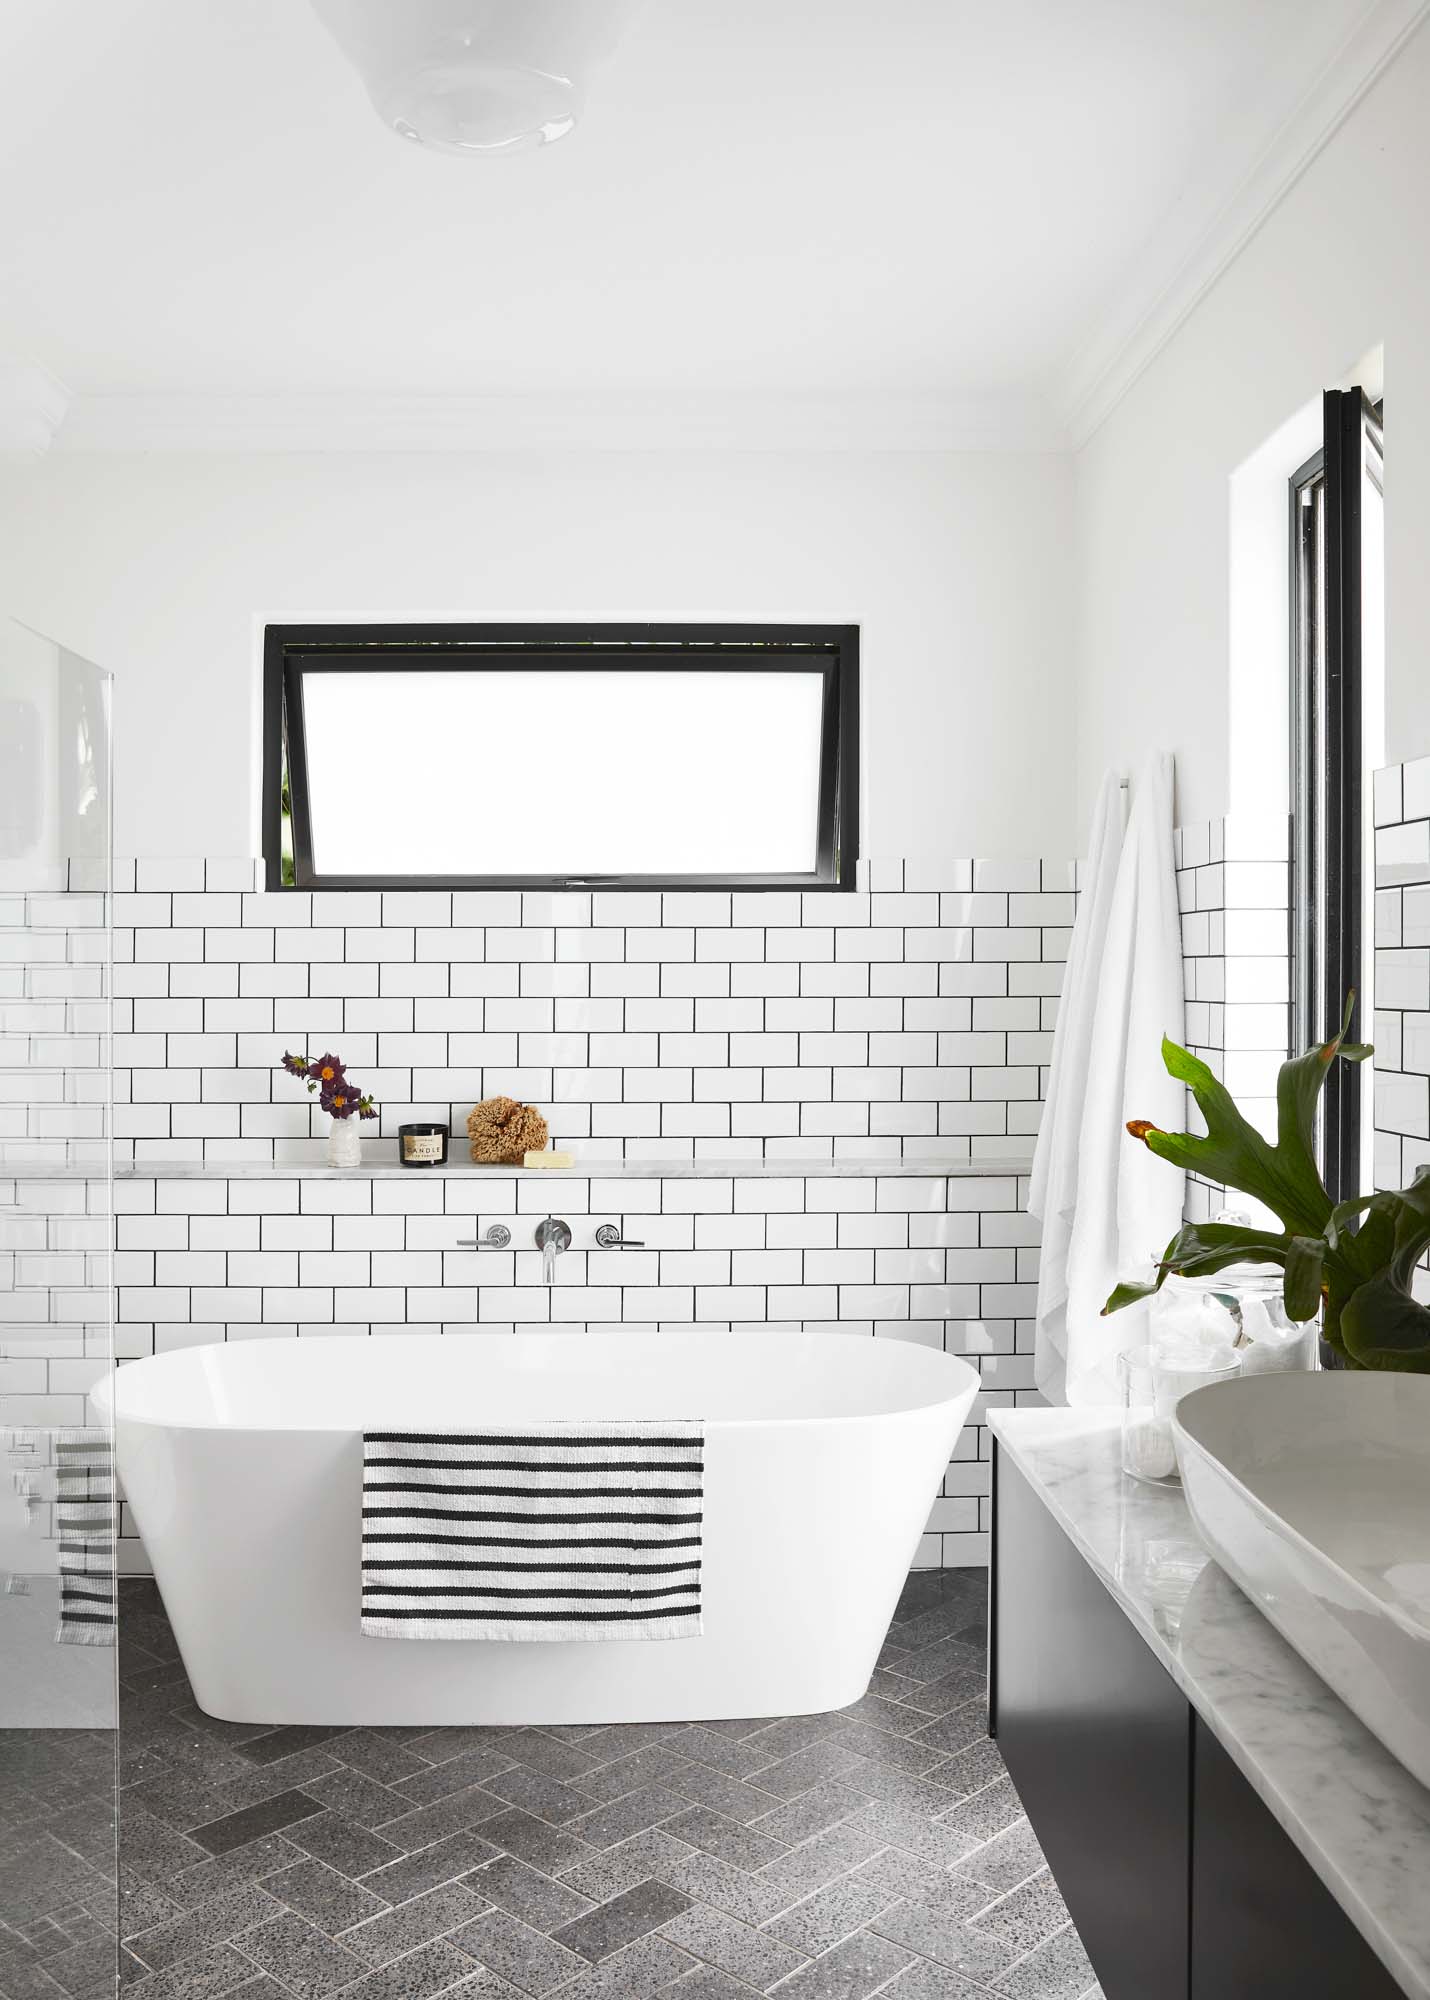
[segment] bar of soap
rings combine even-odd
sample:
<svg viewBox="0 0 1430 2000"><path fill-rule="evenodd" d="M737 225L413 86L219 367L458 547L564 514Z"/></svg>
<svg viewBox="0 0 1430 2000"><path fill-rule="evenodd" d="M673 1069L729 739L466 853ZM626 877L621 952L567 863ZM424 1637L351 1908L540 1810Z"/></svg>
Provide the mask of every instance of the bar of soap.
<svg viewBox="0 0 1430 2000"><path fill-rule="evenodd" d="M526 1151L523 1162L524 1167L530 1169L569 1169L575 1165L575 1155L569 1152L553 1150Z"/></svg>

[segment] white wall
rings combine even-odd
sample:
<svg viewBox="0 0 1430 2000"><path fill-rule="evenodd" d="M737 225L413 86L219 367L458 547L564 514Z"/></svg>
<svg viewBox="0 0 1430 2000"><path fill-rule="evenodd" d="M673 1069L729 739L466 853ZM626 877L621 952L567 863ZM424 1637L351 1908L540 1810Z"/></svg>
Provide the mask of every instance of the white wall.
<svg viewBox="0 0 1430 2000"><path fill-rule="evenodd" d="M692 617L859 621L864 633L864 853L1023 856L1071 851L1071 465L1062 457L1001 455L715 454L65 457L0 471L0 605L110 667L116 675L117 852L144 856L257 852L258 636L269 618ZM539 769L539 737L524 746Z"/></svg>
<svg viewBox="0 0 1430 2000"><path fill-rule="evenodd" d="M1425 254L1424 192L1430 181L1430 26L1407 46L1079 456L1075 498L1082 619L1078 659L1078 826L1084 822L1101 770L1157 744L1177 751L1181 824L1254 805L1229 789L1230 480L1237 467L1322 388L1337 386L1377 342L1384 347L1387 453L1387 755L1398 760L1430 751L1430 481L1430 261ZM1285 655L1274 645L1259 666L1237 655L1237 673L1286 674ZM1280 781L1286 750L1278 741L1265 749Z"/></svg>

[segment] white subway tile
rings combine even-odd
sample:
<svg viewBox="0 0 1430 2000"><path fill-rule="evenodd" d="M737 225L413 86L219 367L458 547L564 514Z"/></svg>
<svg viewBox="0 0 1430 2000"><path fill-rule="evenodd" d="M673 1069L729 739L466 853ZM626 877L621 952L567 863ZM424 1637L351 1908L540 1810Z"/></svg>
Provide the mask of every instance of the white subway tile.
<svg viewBox="0 0 1430 2000"><path fill-rule="evenodd" d="M586 981L590 995L594 997L652 997L673 987L662 983L676 974L684 975L696 969L682 966L663 967L655 962L610 961L589 963L581 962L556 968L559 972L578 975Z"/></svg>
<svg viewBox="0 0 1430 2000"><path fill-rule="evenodd" d="M519 891L491 891L469 892L455 892L453 897L452 922L458 926L519 928L522 922L522 899Z"/></svg>
<svg viewBox="0 0 1430 2000"><path fill-rule="evenodd" d="M691 1032L695 1023L697 1002L690 996L655 997L635 996L624 1001L624 1028L634 1032Z"/></svg>
<svg viewBox="0 0 1430 2000"><path fill-rule="evenodd" d="M481 1020L462 1022L453 1017L444 1018L448 1030L488 1031L506 1034L523 1031L550 1032L554 1027L557 1002L551 997L513 997L493 996L480 1003L483 1011ZM459 1006L470 1008L476 1003L464 1000L445 1003L454 1015ZM588 1005L593 1003L580 1001L561 1004ZM431 1024L438 1025L439 1015Z"/></svg>
<svg viewBox="0 0 1430 2000"><path fill-rule="evenodd" d="M624 957L632 962L690 961L695 957L694 930L686 928L629 928L624 933L625 944ZM610 957L619 957L621 953L611 952Z"/></svg>
<svg viewBox="0 0 1430 2000"><path fill-rule="evenodd" d="M853 962L896 961L905 957L905 938L924 935L933 936L937 933L907 933L893 928L870 928L839 929L836 939L836 955L839 960ZM909 956L915 955L911 948Z"/></svg>
<svg viewBox="0 0 1430 2000"><path fill-rule="evenodd" d="M800 1130L802 1134L820 1138L867 1135L870 1125L870 1106L859 1101L803 1101L800 1105ZM827 1157L827 1149L811 1148L812 1155Z"/></svg>
<svg viewBox="0 0 1430 2000"><path fill-rule="evenodd" d="M734 1205L734 1180L668 1179L662 1183L662 1212L666 1214L711 1214L732 1212ZM740 1184L747 1188L761 1184L747 1181ZM741 1208L748 1208L749 1204L741 1203Z"/></svg>
<svg viewBox="0 0 1430 2000"><path fill-rule="evenodd" d="M736 961L759 961L765 957L765 932L754 929L729 929L701 928L695 931L697 961L724 963Z"/></svg>
<svg viewBox="0 0 1430 2000"><path fill-rule="evenodd" d="M621 1032L626 1023L626 1003L619 996L596 998L561 998L554 1001L554 1025L556 1033Z"/></svg>
<svg viewBox="0 0 1430 2000"><path fill-rule="evenodd" d="M694 1316L699 1322L713 1320L729 1324L764 1321L767 1317L765 1292L762 1286L731 1286L696 1287Z"/></svg>
<svg viewBox="0 0 1430 2000"><path fill-rule="evenodd" d="M555 934L555 954L558 960L572 962L622 961L625 956L624 942L625 934L618 930L573 927L558 929Z"/></svg>
<svg viewBox="0 0 1430 2000"><path fill-rule="evenodd" d="M791 1138L799 1134L801 1127L801 1105L797 1102L767 1102L757 1097L733 1102L729 1106L732 1137L737 1140ZM746 1156L759 1153L759 1146L746 1147Z"/></svg>
<svg viewBox="0 0 1430 2000"><path fill-rule="evenodd" d="M838 1101L869 1103L879 1099L898 1100L903 1089L903 1073L896 1067L851 1066L835 1068L832 1073L832 1095Z"/></svg>
<svg viewBox="0 0 1430 2000"><path fill-rule="evenodd" d="M370 1213L372 1209L371 1182L336 1180L305 1180L298 1183L300 1211L305 1214L353 1214Z"/></svg>
<svg viewBox="0 0 1430 2000"><path fill-rule="evenodd" d="M765 956L770 963L828 961L835 957L835 934L834 929L807 927L796 929L771 929L766 933Z"/></svg>
<svg viewBox="0 0 1430 2000"><path fill-rule="evenodd" d="M164 857L160 859L139 859L136 869L136 882L139 891L158 890L202 891L204 885L204 864L202 859Z"/></svg>
<svg viewBox="0 0 1430 2000"><path fill-rule="evenodd" d="M250 857L222 858L206 857L205 862L205 887L210 890L247 892L252 890L261 873L262 863Z"/></svg>
<svg viewBox="0 0 1430 2000"><path fill-rule="evenodd" d="M662 897L663 923L674 926L728 928L731 921L731 894L723 891L695 891L691 892L664 892Z"/></svg>
<svg viewBox="0 0 1430 2000"><path fill-rule="evenodd" d="M869 927L870 923L871 901L869 894L862 892L806 892L803 898L803 924L813 928Z"/></svg>
<svg viewBox="0 0 1430 2000"><path fill-rule="evenodd" d="M659 1323L692 1323L695 1318L695 1293L693 1287L660 1285L654 1287L634 1288L624 1294L624 1321L648 1324Z"/></svg>
<svg viewBox="0 0 1430 2000"><path fill-rule="evenodd" d="M1430 757L1421 757L1406 762L1402 767L1403 817L1408 821L1430 817Z"/></svg>
<svg viewBox="0 0 1430 2000"><path fill-rule="evenodd" d="M841 1318L864 1318L889 1321L907 1321L909 1317L909 1288L901 1285L871 1283L867 1285L850 1285L839 1288L839 1312Z"/></svg>
<svg viewBox="0 0 1430 2000"><path fill-rule="evenodd" d="M764 1098L770 1102L828 1100L832 1095L832 1071L826 1067L790 1068L772 1067L763 1070Z"/></svg>
<svg viewBox="0 0 1430 2000"><path fill-rule="evenodd" d="M552 1033L524 1032L519 1036L517 1061L523 1066L556 1066L586 1068L588 1059L588 1041L602 1039L581 1033ZM479 1038L453 1038L473 1042Z"/></svg>
<svg viewBox="0 0 1430 2000"><path fill-rule="evenodd" d="M314 898L307 893L292 890L269 893L248 893L239 898L217 899L238 904L233 914L205 915L202 920L207 923L240 923L244 926L274 930L295 928L306 931L317 921L313 910ZM175 921L185 921L179 910L189 899L175 897ZM215 898L208 896L202 900L211 903ZM361 921L355 915L350 921Z"/></svg>
<svg viewBox="0 0 1430 2000"><path fill-rule="evenodd" d="M592 922L592 898L589 891L525 891L522 896L522 926L589 927Z"/></svg>
<svg viewBox="0 0 1430 2000"><path fill-rule="evenodd" d="M470 935L485 938L485 956L487 960L497 962L535 963L555 959L557 931L549 927L534 927L528 928L491 926L483 932L473 930ZM472 958L480 958L483 953L473 952ZM453 956L468 957L465 952Z"/></svg>
<svg viewBox="0 0 1430 2000"><path fill-rule="evenodd" d="M616 891L599 891L592 899L590 922L599 927L638 927L657 930L662 924L662 899L659 892ZM667 915L663 921L674 924L676 920Z"/></svg>
<svg viewBox="0 0 1430 2000"><path fill-rule="evenodd" d="M492 940L501 938L504 934L497 931L488 932L478 928L429 927L418 929L415 934L415 953L417 960L424 962L459 963L482 963L487 957L500 958L505 955L493 947ZM393 957L405 957L411 954L395 953ZM538 956L538 949L533 947L532 956ZM405 937L410 934L403 931L396 934Z"/></svg>
<svg viewBox="0 0 1430 2000"><path fill-rule="evenodd" d="M624 1097L631 1102L656 1102L689 1100L693 1097L692 1072L689 1068L668 1070L627 1066L624 1071Z"/></svg>
<svg viewBox="0 0 1430 2000"><path fill-rule="evenodd" d="M811 981L838 970L831 965L815 965L791 961L777 963L755 962L737 962L721 968L707 968L725 972L728 977L728 991L735 998L764 997L790 997L810 988Z"/></svg>

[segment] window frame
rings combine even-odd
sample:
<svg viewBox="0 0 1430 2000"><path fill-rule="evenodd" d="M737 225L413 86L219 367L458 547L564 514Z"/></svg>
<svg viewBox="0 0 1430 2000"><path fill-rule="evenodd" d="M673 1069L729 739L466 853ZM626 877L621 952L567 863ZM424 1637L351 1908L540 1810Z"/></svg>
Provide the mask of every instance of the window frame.
<svg viewBox="0 0 1430 2000"><path fill-rule="evenodd" d="M1339 1031L1345 996L1355 991L1357 1017L1363 1017L1366 863L1364 835L1361 456L1363 428L1370 427L1383 454L1383 412L1357 388L1323 394L1323 445L1289 480L1290 530L1291 859L1292 1047L1299 1050L1327 1040ZM1360 1193L1365 1169L1362 1123L1362 1076L1358 1065L1341 1061L1328 1071L1320 1106L1317 1141L1323 1177L1334 1201Z"/></svg>
<svg viewBox="0 0 1430 2000"><path fill-rule="evenodd" d="M264 643L262 827L266 885L274 893L333 890L797 889L814 892L855 890L859 839L859 627L855 625L640 623L344 625L268 625ZM313 867L300 680L325 671L391 671L405 664L426 671L537 670L543 656L553 671L668 671L681 668L755 673L805 671L823 676L820 789L816 865L814 871L787 873L519 875L323 874ZM283 882L283 789L288 785L293 846L293 882Z"/></svg>

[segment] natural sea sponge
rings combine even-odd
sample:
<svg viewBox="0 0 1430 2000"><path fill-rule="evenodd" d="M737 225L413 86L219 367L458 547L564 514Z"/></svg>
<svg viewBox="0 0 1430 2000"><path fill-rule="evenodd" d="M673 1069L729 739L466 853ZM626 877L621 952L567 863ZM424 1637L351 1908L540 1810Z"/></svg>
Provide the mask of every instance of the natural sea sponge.
<svg viewBox="0 0 1430 2000"><path fill-rule="evenodd" d="M547 1147L549 1134L547 1122L536 1109L505 1096L497 1096L478 1103L469 1114L467 1122L471 1158L476 1164L521 1166L526 1151L540 1151Z"/></svg>

